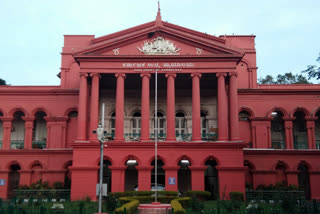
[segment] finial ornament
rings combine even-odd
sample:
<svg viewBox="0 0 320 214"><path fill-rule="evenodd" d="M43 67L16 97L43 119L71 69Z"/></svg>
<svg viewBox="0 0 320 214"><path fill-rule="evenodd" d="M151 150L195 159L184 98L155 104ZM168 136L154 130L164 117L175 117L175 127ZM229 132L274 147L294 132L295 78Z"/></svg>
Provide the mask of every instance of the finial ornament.
<svg viewBox="0 0 320 214"><path fill-rule="evenodd" d="M160 3L158 0L158 10L156 20L156 26L158 26L162 25L161 15L160 8Z"/></svg>

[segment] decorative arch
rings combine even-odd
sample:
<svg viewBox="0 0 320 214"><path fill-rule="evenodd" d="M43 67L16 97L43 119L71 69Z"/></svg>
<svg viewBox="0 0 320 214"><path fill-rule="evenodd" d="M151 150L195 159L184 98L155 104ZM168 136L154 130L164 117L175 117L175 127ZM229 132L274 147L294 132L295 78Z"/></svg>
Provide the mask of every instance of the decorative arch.
<svg viewBox="0 0 320 214"><path fill-rule="evenodd" d="M6 165L5 169L10 170L10 168L12 165L16 165L15 164L20 166L21 170L24 170L25 168L22 164L21 162L20 164L20 162L16 160L11 160L13 161L8 162Z"/></svg>
<svg viewBox="0 0 320 214"><path fill-rule="evenodd" d="M161 113L165 116L163 117L166 117L166 115L165 111L161 109L157 109L157 112ZM152 119L154 117L155 113L155 112L153 109L151 116L152 114Z"/></svg>
<svg viewBox="0 0 320 214"><path fill-rule="evenodd" d="M289 166L286 162L279 160L274 164L272 166L272 170L274 170L275 171L278 165L284 165L286 170L290 170L290 167Z"/></svg>
<svg viewBox="0 0 320 214"><path fill-rule="evenodd" d="M108 160L111 164L112 166L114 163L113 159L108 156L103 156L103 160ZM96 166L98 166L100 162L100 158L97 158L96 161Z"/></svg>
<svg viewBox="0 0 320 214"><path fill-rule="evenodd" d="M188 116L185 110L184 110L180 108L179 109L175 111L175 116L177 113L181 113L184 114L185 117Z"/></svg>
<svg viewBox="0 0 320 214"><path fill-rule="evenodd" d="M203 161L201 162L201 166L204 166L207 161L210 160L215 160L217 164L217 166L221 165L221 164L218 158L217 158L212 155L207 156L204 160L203 158Z"/></svg>
<svg viewBox="0 0 320 214"><path fill-rule="evenodd" d="M31 169L34 167L32 166L39 165L40 165L42 169L45 169L44 164L43 164L38 160L34 160L34 161L30 163L28 168Z"/></svg>
<svg viewBox="0 0 320 214"><path fill-rule="evenodd" d="M305 117L309 117L311 115L309 111L304 107L297 106L296 108L295 106L295 108L291 110L290 115L292 117L294 117L292 116L296 113L294 112L301 111L305 114Z"/></svg>
<svg viewBox="0 0 320 214"><path fill-rule="evenodd" d="M244 63L247 67L249 70L251 67L253 66L251 66L249 61L243 58L242 58L240 62L239 61L239 65L240 63Z"/></svg>
<svg viewBox="0 0 320 214"><path fill-rule="evenodd" d="M175 162L178 167L178 165L180 160L189 160L190 161L190 165L192 166L194 162L194 161L191 157L186 155L181 155L183 156L180 156L177 158Z"/></svg>
<svg viewBox="0 0 320 214"><path fill-rule="evenodd" d="M255 114L253 110L249 107L245 106L241 106L238 112L238 114L243 111L247 112L248 114L249 112L250 117L255 117Z"/></svg>
<svg viewBox="0 0 320 214"><path fill-rule="evenodd" d="M31 115L32 116L36 116L34 115L38 112L44 112L45 113L47 117L51 117L51 113L44 107L38 107L34 109L33 108Z"/></svg>
<svg viewBox="0 0 320 214"><path fill-rule="evenodd" d="M317 112L319 112L320 110L320 106L319 106L312 111L312 116L315 117L316 117ZM1 108L0 110L1 112Z"/></svg>
<svg viewBox="0 0 320 214"><path fill-rule="evenodd" d="M167 161L166 160L163 156L159 155L157 155L157 160L159 160L160 159L163 163L165 167L167 165ZM150 167L152 163L152 162L155 158L154 154L150 159L149 157L148 163Z"/></svg>
<svg viewBox="0 0 320 214"><path fill-rule="evenodd" d="M136 113L141 113L141 109L136 108L130 112L130 116L132 116Z"/></svg>
<svg viewBox="0 0 320 214"><path fill-rule="evenodd" d="M141 164L141 162L140 158L136 157L138 156L132 155L127 155L126 157L121 160L121 165L125 165L126 163L126 161L131 160L136 160L137 162L137 164Z"/></svg>
<svg viewBox="0 0 320 214"><path fill-rule="evenodd" d="M25 114L25 117L29 117L29 113L22 107L16 107L12 109L11 109L9 113L9 116L13 117L15 112L21 111L22 112Z"/></svg>
<svg viewBox="0 0 320 214"><path fill-rule="evenodd" d="M304 160L301 160L295 165L294 169L297 170L298 170L299 165L301 165L302 164L307 166L309 171L309 172L313 170L312 167L312 165L308 162Z"/></svg>
<svg viewBox="0 0 320 214"><path fill-rule="evenodd" d="M282 107L276 106L274 107L268 111L266 116L267 118L271 118L271 113L277 111L281 112L282 113L284 117L288 118L289 116L288 112Z"/></svg>
<svg viewBox="0 0 320 214"><path fill-rule="evenodd" d="M0 107L0 111L1 113L2 111L3 117L7 117L7 112L5 111L1 108Z"/></svg>
<svg viewBox="0 0 320 214"><path fill-rule="evenodd" d="M74 106L75 107L71 107L66 110L64 114L64 116L68 116L69 114L70 113L74 111L78 112L78 108Z"/></svg>
<svg viewBox="0 0 320 214"><path fill-rule="evenodd" d="M69 61L67 65L67 68L70 69L71 65L77 62L73 59Z"/></svg>
<svg viewBox="0 0 320 214"><path fill-rule="evenodd" d="M73 162L74 161L70 160L66 162L65 162L62 167L63 170L67 169L68 166L72 166Z"/></svg>

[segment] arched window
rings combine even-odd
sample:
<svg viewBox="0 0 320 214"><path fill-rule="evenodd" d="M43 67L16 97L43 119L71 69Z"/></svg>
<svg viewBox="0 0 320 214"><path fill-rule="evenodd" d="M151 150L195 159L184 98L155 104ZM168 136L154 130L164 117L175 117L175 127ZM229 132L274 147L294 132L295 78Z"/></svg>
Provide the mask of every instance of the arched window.
<svg viewBox="0 0 320 214"><path fill-rule="evenodd" d="M320 149L320 112L319 110L316 114L317 120L315 122L315 131L316 147L318 149Z"/></svg>
<svg viewBox="0 0 320 214"><path fill-rule="evenodd" d="M140 112L136 112L133 114L132 121L132 133L134 137L139 136L140 136L141 130L141 114Z"/></svg>
<svg viewBox="0 0 320 214"><path fill-rule="evenodd" d="M114 111L111 115L110 124L110 132L114 137L115 131L115 120L116 114Z"/></svg>
<svg viewBox="0 0 320 214"><path fill-rule="evenodd" d="M205 112L201 111L201 130L202 138L206 138L207 137L208 129L208 125L207 114Z"/></svg>
<svg viewBox="0 0 320 214"><path fill-rule="evenodd" d="M35 114L35 118L33 127L32 144L32 148L46 148L47 130L46 121L44 118L46 115L46 113L41 111L42 112L38 112Z"/></svg>
<svg viewBox="0 0 320 214"><path fill-rule="evenodd" d="M184 113L180 112L179 112L174 116L176 116L175 121L175 129L177 140L181 140L185 137L186 131L186 122Z"/></svg>
<svg viewBox="0 0 320 214"><path fill-rule="evenodd" d="M284 149L286 148L285 141L285 131L284 124L283 115L281 112L277 111L272 113L272 114L274 117L272 121L271 122L271 136L272 148L277 149Z"/></svg>
<svg viewBox="0 0 320 214"><path fill-rule="evenodd" d="M24 147L25 126L25 122L23 119L24 114L22 111L18 111L14 113L14 118L12 123L11 136L11 141L10 148L13 149L23 149Z"/></svg>
<svg viewBox="0 0 320 214"><path fill-rule="evenodd" d="M308 147L308 142L306 125L305 114L303 111L296 111L294 115L295 119L293 123L293 132L294 148L297 149L307 149Z"/></svg>
<svg viewBox="0 0 320 214"><path fill-rule="evenodd" d="M76 111L72 111L68 114L67 131L67 143L66 147L69 148L71 148L71 144L75 141L77 137L77 133L78 117L78 112Z"/></svg>
<svg viewBox="0 0 320 214"><path fill-rule="evenodd" d="M239 116L239 120L240 136L241 140L242 140L248 143L248 147L252 148L253 147L252 143L251 130L251 123L249 119L250 115L247 111L241 111L238 116Z"/></svg>
<svg viewBox="0 0 320 214"><path fill-rule="evenodd" d="M165 121L164 114L160 112L157 112L157 121L155 121L155 116L154 114L154 118L153 122L154 120L153 126L154 124L154 130L153 132L155 136L155 126L157 122L158 133L157 131L158 134L158 137L163 138L165 138L165 125L166 127Z"/></svg>

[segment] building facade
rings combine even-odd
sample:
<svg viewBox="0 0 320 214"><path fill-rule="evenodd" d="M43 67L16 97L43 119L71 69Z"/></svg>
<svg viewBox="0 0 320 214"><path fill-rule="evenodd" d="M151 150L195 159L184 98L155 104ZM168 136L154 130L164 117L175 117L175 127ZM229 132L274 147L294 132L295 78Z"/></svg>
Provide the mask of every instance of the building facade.
<svg viewBox="0 0 320 214"><path fill-rule="evenodd" d="M227 196L230 191L245 191L245 184L255 188L261 184L275 184L279 182L296 185L304 190L307 198L320 199L320 137L320 85L257 85L255 36L225 36L216 37L162 21L159 11L156 20L112 34L96 38L92 35L66 35L64 41L59 86L0 86L0 181L0 198L11 198L19 185L29 185L41 179L50 183L71 180L71 199L76 200L88 196L95 200L99 173L100 147L94 132L101 121L101 104L105 104L105 129L107 133L105 141L103 182L107 184L108 191L149 190L154 183L155 139L158 138L158 183L168 190L184 192L190 190L206 190L212 192L215 198ZM157 98L157 110L155 110L155 98Z"/></svg>

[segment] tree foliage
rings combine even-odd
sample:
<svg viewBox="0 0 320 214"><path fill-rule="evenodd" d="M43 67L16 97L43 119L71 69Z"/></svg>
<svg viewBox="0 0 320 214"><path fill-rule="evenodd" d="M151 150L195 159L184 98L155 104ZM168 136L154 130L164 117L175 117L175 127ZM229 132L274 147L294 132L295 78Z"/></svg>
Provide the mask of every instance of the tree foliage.
<svg viewBox="0 0 320 214"><path fill-rule="evenodd" d="M302 71L303 73L307 73L308 77L309 80L313 78L317 79L318 81L320 78L320 64L319 66L315 65L309 65L306 70ZM320 63L320 52L319 55L316 61L319 63Z"/></svg>
<svg viewBox="0 0 320 214"><path fill-rule="evenodd" d="M271 75L267 75L265 78L261 78L258 80L259 84L310 84L310 83L303 75L299 74L297 74L295 75L290 72L288 73L283 74L285 75L278 74L275 78L272 76Z"/></svg>
<svg viewBox="0 0 320 214"><path fill-rule="evenodd" d="M4 80L0 78L0 85L7 85L5 80Z"/></svg>

